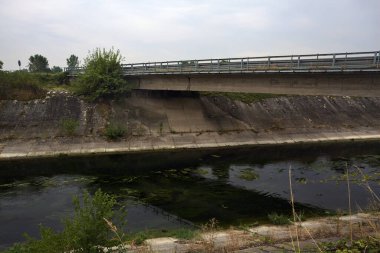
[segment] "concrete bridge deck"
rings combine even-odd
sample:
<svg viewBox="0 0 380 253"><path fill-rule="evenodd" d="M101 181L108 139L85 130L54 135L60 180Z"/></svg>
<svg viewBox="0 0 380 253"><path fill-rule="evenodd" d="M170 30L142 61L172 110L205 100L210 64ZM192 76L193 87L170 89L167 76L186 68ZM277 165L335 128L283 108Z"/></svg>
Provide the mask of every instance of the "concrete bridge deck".
<svg viewBox="0 0 380 253"><path fill-rule="evenodd" d="M151 90L171 90L194 91L223 92L266 93L281 94L310 95L364 96L369 97L380 96L380 51L372 51L370 52L360 52L325 54L276 56L215 59L174 61L126 64L122 65L125 78L138 89ZM74 76L79 74L85 69L81 68L67 69Z"/></svg>

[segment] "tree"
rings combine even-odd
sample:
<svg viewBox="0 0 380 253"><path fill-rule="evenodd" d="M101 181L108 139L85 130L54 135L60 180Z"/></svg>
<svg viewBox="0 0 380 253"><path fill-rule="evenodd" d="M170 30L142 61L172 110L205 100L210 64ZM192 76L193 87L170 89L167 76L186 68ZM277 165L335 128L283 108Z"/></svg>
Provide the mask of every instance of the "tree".
<svg viewBox="0 0 380 253"><path fill-rule="evenodd" d="M41 55L37 54L33 55L35 56L30 56L29 61L29 71L34 72L45 72L49 71L49 66L47 58Z"/></svg>
<svg viewBox="0 0 380 253"><path fill-rule="evenodd" d="M85 60L84 67L85 70L83 74L79 75L77 79L77 94L86 96L93 100L106 97L114 97L126 93L132 89L128 86L126 80L123 79L122 74L122 68L121 63L122 57L119 50L115 51L113 48L108 50L97 48L94 51L90 52Z"/></svg>
<svg viewBox="0 0 380 253"><path fill-rule="evenodd" d="M73 54L68 58L66 59L68 68L74 68L79 66L79 62L78 57Z"/></svg>
<svg viewBox="0 0 380 253"><path fill-rule="evenodd" d="M61 67L57 66L53 66L51 69L51 72L55 73L59 73L63 71Z"/></svg>
<svg viewBox="0 0 380 253"><path fill-rule="evenodd" d="M0 71L3 67L3 63L0 59Z"/></svg>

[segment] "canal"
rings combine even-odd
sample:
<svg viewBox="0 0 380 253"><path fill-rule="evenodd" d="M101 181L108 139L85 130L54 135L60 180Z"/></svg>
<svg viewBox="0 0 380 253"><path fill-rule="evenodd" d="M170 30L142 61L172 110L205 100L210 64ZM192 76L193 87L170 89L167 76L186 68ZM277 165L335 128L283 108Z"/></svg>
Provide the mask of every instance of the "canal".
<svg viewBox="0 0 380 253"><path fill-rule="evenodd" d="M108 193L115 194L119 203L127 206L127 222L124 229L128 232L148 230L168 230L180 228L195 228L215 217L222 227L241 226L270 223L268 215L273 213L290 215L291 209L289 202L289 170L292 170L292 180L297 210L305 217L328 215L348 212L347 180L346 175L347 169L349 173L352 206L354 210L367 209L372 206L372 198L367 188L368 184L375 193L380 193L380 143L356 143L281 146L222 149L166 151L120 155L110 155L78 157L61 156L56 158L9 161L0 161L0 250L8 247L14 243L24 241L23 233L27 233L33 237L38 237L39 223L57 230L63 229L60 220L71 215L73 210L72 198L86 190L93 194L99 188Z"/></svg>

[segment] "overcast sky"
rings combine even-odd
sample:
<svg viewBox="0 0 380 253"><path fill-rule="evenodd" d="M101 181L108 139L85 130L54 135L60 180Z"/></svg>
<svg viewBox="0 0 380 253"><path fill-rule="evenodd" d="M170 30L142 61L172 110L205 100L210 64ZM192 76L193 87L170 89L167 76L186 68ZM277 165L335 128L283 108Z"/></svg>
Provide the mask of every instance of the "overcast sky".
<svg viewBox="0 0 380 253"><path fill-rule="evenodd" d="M126 63L132 62L210 58L254 56L284 54L343 52L380 50L380 0L161 0L0 0L0 60L4 62L4 69L18 69L17 61L21 60L23 67L27 66L29 55L41 54L48 58L50 68L54 65L64 67L70 54L76 54L81 60L87 55L89 50L99 47L120 49Z"/></svg>

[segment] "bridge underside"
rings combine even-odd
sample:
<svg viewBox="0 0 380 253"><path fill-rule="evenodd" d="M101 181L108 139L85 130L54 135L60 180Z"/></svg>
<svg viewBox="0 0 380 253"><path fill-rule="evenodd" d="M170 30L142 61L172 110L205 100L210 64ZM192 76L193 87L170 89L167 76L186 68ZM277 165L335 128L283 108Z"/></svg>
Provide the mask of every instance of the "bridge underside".
<svg viewBox="0 0 380 253"><path fill-rule="evenodd" d="M135 84L139 89L148 90L168 90L191 91L228 92L261 93L308 95L326 95L349 96L367 96L369 97L380 96L380 72L365 72L333 73L325 72L323 73L244 73L222 74L192 74L186 75L182 74L174 75L153 75L131 76L126 77L129 82Z"/></svg>

